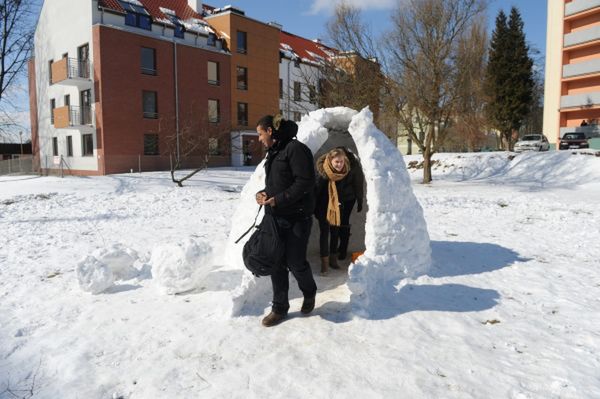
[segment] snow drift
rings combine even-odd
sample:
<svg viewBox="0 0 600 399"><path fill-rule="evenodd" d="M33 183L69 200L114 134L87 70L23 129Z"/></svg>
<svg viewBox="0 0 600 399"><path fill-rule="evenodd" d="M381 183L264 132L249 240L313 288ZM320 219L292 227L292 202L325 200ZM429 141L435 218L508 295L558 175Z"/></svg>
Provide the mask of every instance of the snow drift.
<svg viewBox="0 0 600 399"><path fill-rule="evenodd" d="M366 223L364 227L364 254L349 268L347 284L351 292L351 304L355 313L367 317L374 313L396 294L399 280L424 274L431 266L431 253L428 233L422 209L412 191L410 180L402 157L398 150L374 124L371 112L366 108L360 112L343 107L316 110L303 118L300 124L297 139L304 143L317 155L333 132L346 132L354 143L361 162L366 182ZM264 187L265 173L263 160L242 190L240 202L232 221L226 256L229 264L236 268L245 270L241 254L243 245L247 237L238 244L233 243L252 223L258 207L255 202L255 193ZM269 303L271 294L270 279L266 278L258 279L246 271L239 286L233 293L233 315L261 313ZM311 234L318 234L318 229L315 225Z"/></svg>

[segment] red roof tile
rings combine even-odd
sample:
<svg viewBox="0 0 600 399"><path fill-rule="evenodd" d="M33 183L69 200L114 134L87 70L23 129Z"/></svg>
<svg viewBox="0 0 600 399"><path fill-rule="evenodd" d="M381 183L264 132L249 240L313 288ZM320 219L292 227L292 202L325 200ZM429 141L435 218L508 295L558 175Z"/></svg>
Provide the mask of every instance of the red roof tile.
<svg viewBox="0 0 600 399"><path fill-rule="evenodd" d="M124 12L123 8L120 5L117 0L100 0L99 2L99 6L102 7L109 9L116 10L114 11Z"/></svg>
<svg viewBox="0 0 600 399"><path fill-rule="evenodd" d="M173 10L180 19L185 20L192 18L202 19L202 16L194 11L188 4L187 0L137 0L143 4L153 20L168 19L166 15L159 9L161 7ZM120 5L117 0L100 0L99 5L106 8L121 12L125 12Z"/></svg>
<svg viewBox="0 0 600 399"><path fill-rule="evenodd" d="M318 63L319 61L318 57L321 57L325 59L330 59L331 55L337 53L338 51L321 43L316 42L284 31L280 31L280 41L283 50L287 45L302 59Z"/></svg>

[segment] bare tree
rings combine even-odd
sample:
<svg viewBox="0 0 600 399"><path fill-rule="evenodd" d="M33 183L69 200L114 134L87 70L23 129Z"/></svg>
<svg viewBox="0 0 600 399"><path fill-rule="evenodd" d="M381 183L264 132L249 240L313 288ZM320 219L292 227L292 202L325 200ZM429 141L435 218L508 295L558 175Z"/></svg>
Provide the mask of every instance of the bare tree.
<svg viewBox="0 0 600 399"><path fill-rule="evenodd" d="M24 76L27 62L29 58L33 44L34 24L33 19L36 13L36 2L32 0L0 0L0 125L0 132L4 132L19 125L5 107L9 106L15 112L17 107L7 98L7 94L18 82L20 78Z"/></svg>
<svg viewBox="0 0 600 399"><path fill-rule="evenodd" d="M431 156L440 150L452 125L463 94L460 89L460 39L467 35L471 26L485 10L485 0L407 0L398 7L393 16L393 29L388 37L389 63L395 82L394 90L398 95L398 115L400 122L407 131L411 139L423 153L424 161L423 183L431 183Z"/></svg>

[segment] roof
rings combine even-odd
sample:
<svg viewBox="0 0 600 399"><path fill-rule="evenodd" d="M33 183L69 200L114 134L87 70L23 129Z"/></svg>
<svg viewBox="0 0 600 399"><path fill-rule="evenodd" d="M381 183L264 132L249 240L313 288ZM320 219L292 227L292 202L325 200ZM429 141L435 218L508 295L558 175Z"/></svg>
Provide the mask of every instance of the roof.
<svg viewBox="0 0 600 399"><path fill-rule="evenodd" d="M328 60L335 56L339 51L321 43L298 36L282 30L280 33L280 50L286 58L293 59L299 59L304 62L321 64L324 60Z"/></svg>

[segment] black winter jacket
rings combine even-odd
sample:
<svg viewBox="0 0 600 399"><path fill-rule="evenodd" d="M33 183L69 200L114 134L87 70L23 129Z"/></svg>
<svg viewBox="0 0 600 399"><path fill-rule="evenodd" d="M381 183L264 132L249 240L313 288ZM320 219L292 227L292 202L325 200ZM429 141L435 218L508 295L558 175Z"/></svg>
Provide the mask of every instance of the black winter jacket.
<svg viewBox="0 0 600 399"><path fill-rule="evenodd" d="M350 170L347 176L341 180L336 182L336 187L338 194L338 198L341 203L356 200L360 210L363 206L364 188L363 190L364 180L364 175L360 163L353 154L346 151L347 156L350 162ZM328 185L329 181L323 168L324 156L318 159L316 166L317 170L317 178L315 192L316 197L315 216L319 219L323 219L326 217L329 197Z"/></svg>
<svg viewBox="0 0 600 399"><path fill-rule="evenodd" d="M292 138L282 137L268 150L265 164L266 174L266 184L265 191L268 197L275 197L275 207L266 207L273 216L294 220L309 217L313 214L314 206L314 197L315 175L313 163L313 156L309 148L304 144Z"/></svg>

